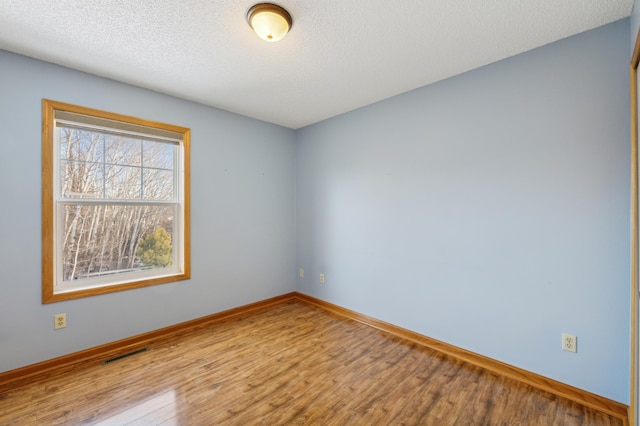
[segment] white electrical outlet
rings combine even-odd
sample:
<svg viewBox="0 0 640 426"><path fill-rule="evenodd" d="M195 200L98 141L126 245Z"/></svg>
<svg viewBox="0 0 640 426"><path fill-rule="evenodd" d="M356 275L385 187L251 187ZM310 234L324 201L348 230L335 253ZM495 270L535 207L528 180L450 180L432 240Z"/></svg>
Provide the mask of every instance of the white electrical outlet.
<svg viewBox="0 0 640 426"><path fill-rule="evenodd" d="M58 330L56 329L66 328L67 324L66 312L61 314L58 314L54 315L54 329Z"/></svg>
<svg viewBox="0 0 640 426"><path fill-rule="evenodd" d="M575 335L571 335L566 333L562 333L562 349L566 351L575 352L573 353L577 352L577 338Z"/></svg>
<svg viewBox="0 0 640 426"><path fill-rule="evenodd" d="M324 283L325 281L325 275L322 273L321 272L320 277L319 279L320 283Z"/></svg>
<svg viewBox="0 0 640 426"><path fill-rule="evenodd" d="M305 269L301 268L299 270L299 276L300 278L304 278L304 270Z"/></svg>

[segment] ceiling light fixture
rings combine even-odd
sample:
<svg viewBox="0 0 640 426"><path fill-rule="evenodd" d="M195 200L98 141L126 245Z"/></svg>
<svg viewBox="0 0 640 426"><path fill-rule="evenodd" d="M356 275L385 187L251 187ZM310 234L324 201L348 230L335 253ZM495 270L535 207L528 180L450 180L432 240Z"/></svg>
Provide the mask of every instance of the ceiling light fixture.
<svg viewBox="0 0 640 426"><path fill-rule="evenodd" d="M290 14L283 8L274 4L266 3L259 3L250 8L247 14L247 20L249 24L259 37L268 42L275 42L281 40L288 32L292 25L292 19Z"/></svg>

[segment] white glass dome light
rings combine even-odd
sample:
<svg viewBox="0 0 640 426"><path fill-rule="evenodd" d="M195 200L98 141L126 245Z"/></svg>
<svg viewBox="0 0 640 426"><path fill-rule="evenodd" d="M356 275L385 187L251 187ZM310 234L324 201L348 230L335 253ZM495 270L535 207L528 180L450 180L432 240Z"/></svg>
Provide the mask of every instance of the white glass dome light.
<svg viewBox="0 0 640 426"><path fill-rule="evenodd" d="M259 37L268 42L275 42L281 40L288 32L292 25L292 20L290 14L283 8L274 4L266 3L259 3L250 8L247 14L247 20L249 24Z"/></svg>

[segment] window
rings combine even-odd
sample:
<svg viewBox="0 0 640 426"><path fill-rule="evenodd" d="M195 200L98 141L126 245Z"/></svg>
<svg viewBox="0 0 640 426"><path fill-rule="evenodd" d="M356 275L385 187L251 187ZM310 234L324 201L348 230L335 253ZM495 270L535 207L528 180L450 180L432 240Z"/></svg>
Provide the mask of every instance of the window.
<svg viewBox="0 0 640 426"><path fill-rule="evenodd" d="M47 303L188 279L190 275L189 190L189 129L47 100L43 100L43 260L43 303Z"/></svg>

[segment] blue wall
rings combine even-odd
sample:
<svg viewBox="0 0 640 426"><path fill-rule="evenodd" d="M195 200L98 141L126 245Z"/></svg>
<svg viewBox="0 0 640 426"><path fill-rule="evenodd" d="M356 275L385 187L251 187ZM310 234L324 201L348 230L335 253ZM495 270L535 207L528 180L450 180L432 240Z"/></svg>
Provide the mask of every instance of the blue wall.
<svg viewBox="0 0 640 426"><path fill-rule="evenodd" d="M630 176L628 68L629 54L629 19L611 24L299 130L297 150L297 266L305 269L305 278L298 281L298 290L316 297L627 404L629 379L629 208ZM561 351L561 332L578 335L578 354ZM326 284L319 284L318 274L326 274Z"/></svg>
<svg viewBox="0 0 640 426"><path fill-rule="evenodd" d="M631 15L630 20L630 58L633 51L636 38L638 33L638 29L640 28L640 0L634 0L634 4Z"/></svg>
<svg viewBox="0 0 640 426"><path fill-rule="evenodd" d="M9 53L0 51L0 191L2 201L0 212L0 271L0 371L12 369L295 290L295 132L291 130ZM191 170L192 280L48 305L41 305L41 98L46 98L178 125L191 128ZM53 315L67 312L68 328L53 331Z"/></svg>
<svg viewBox="0 0 640 426"><path fill-rule="evenodd" d="M635 0L630 19L630 44L629 57L632 57L638 32L640 25L640 1ZM640 408L640 396L638 392L638 343L636 338L636 359L632 361L636 363L636 374L633 379L635 382L636 395L634 419L635 419L635 425L638 425L638 411ZM640 329L636 323L636 333Z"/></svg>

